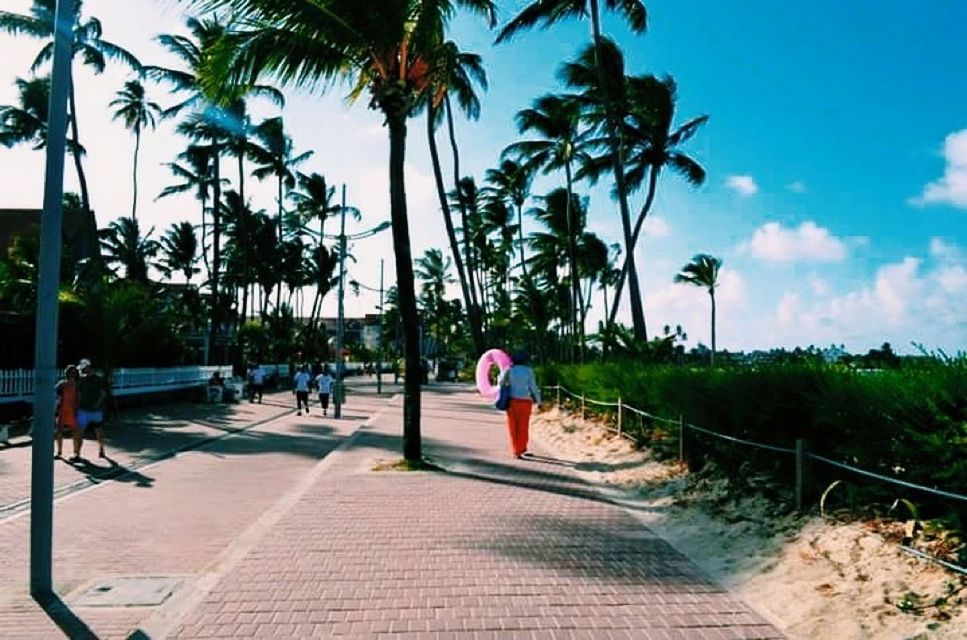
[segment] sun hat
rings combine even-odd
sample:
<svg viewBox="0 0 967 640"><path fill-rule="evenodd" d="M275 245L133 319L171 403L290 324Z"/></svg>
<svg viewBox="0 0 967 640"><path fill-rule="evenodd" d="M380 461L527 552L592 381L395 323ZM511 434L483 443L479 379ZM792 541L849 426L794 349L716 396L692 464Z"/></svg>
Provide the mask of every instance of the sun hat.
<svg viewBox="0 0 967 640"><path fill-rule="evenodd" d="M529 353L523 349L519 349L512 352L511 359L514 364L525 364L529 361L530 357Z"/></svg>

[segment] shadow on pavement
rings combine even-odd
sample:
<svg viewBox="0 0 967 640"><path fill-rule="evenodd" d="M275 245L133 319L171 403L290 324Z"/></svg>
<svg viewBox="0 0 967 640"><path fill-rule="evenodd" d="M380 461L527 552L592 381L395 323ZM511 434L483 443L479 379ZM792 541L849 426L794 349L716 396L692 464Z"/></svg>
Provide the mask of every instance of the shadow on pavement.
<svg viewBox="0 0 967 640"><path fill-rule="evenodd" d="M59 627L66 637L75 640L98 640L98 637L88 625L67 606L56 593L49 596L37 598L37 602L55 624Z"/></svg>
<svg viewBox="0 0 967 640"><path fill-rule="evenodd" d="M119 464L109 457L105 457L106 465L96 464L92 461L82 458L77 461L68 463L91 480L112 480L131 483L139 487L150 488L154 486L154 479L137 471Z"/></svg>

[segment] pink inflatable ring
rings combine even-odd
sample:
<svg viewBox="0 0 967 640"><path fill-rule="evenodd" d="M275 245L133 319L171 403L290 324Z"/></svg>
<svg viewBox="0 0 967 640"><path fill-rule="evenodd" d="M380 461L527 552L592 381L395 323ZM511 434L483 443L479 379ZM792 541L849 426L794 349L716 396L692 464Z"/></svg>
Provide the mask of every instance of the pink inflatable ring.
<svg viewBox="0 0 967 640"><path fill-rule="evenodd" d="M492 349L485 352L478 361L476 369L476 382L479 393L484 397L491 401L495 401L499 393L498 387L490 382L490 372L493 366L499 367L501 372L511 367L512 363L510 356L500 349Z"/></svg>

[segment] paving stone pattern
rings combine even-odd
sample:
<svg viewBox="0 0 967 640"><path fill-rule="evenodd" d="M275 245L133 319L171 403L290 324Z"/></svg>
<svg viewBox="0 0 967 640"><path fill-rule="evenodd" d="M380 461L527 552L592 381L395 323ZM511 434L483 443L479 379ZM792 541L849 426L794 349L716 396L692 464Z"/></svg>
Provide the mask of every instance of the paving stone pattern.
<svg viewBox="0 0 967 640"><path fill-rule="evenodd" d="M454 473L373 471L379 460L399 457L400 410L388 413L358 434L349 448L336 452L328 470L279 522L261 544L232 568L186 617L174 635L181 638L239 637L464 638L564 638L672 639L779 638L781 634L741 602L701 576L694 566L622 509L598 498L567 466L509 459L501 417L463 390L424 394L426 451Z"/></svg>

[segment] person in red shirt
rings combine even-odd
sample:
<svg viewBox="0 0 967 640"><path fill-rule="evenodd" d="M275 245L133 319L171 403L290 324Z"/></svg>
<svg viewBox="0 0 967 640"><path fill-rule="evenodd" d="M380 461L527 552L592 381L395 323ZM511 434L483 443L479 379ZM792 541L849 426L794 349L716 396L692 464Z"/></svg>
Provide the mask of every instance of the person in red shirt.
<svg viewBox="0 0 967 640"><path fill-rule="evenodd" d="M80 438L82 434L77 425L78 389L79 370L75 365L68 365L64 371L64 378L54 387L57 397L55 425L56 445L56 458L62 458L63 437L65 429L71 431L74 444L74 457L79 456L80 446Z"/></svg>

